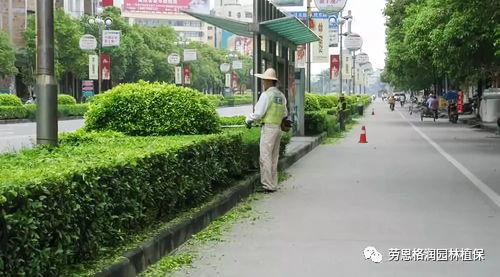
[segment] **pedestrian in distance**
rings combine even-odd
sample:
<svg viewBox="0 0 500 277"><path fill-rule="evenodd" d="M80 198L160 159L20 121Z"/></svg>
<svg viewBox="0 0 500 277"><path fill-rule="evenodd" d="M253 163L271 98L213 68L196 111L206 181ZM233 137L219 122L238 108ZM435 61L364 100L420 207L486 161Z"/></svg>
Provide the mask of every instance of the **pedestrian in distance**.
<svg viewBox="0 0 500 277"><path fill-rule="evenodd" d="M278 166L280 143L282 133L281 126L282 120L288 116L286 96L278 89L278 80L276 76L276 72L273 68L269 68L262 74L256 74L254 75L262 80L264 90L255 106L255 111L246 117L246 124L250 129L254 122L260 121L262 124L260 140L260 158L259 158L262 189L258 191L265 192L273 192L277 190L278 182Z"/></svg>

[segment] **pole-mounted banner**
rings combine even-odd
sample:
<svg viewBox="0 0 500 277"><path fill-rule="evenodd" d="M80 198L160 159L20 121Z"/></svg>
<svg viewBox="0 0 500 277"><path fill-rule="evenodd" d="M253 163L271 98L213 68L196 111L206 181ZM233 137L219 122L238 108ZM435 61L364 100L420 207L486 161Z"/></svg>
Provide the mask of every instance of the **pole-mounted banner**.
<svg viewBox="0 0 500 277"><path fill-rule="evenodd" d="M315 3L319 11L326 14L331 15L336 14L343 10L346 4L347 0L315 0Z"/></svg>

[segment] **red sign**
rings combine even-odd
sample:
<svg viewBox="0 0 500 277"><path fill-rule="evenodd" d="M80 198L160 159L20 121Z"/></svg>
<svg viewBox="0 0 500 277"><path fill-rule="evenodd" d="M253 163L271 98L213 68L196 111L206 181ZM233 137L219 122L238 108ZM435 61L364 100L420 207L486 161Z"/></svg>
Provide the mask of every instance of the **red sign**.
<svg viewBox="0 0 500 277"><path fill-rule="evenodd" d="M102 7L113 6L113 0L102 0Z"/></svg>
<svg viewBox="0 0 500 277"><path fill-rule="evenodd" d="M123 10L127 12L157 13L177 13L184 9L193 11L197 12L206 13L210 10L209 1L207 0L157 0L153 1L149 0L124 0L123 6Z"/></svg>
<svg viewBox="0 0 500 277"><path fill-rule="evenodd" d="M330 58L330 79L332 80L336 77L338 76L340 68L340 59L339 55L331 55Z"/></svg>
<svg viewBox="0 0 500 277"><path fill-rule="evenodd" d="M110 80L110 58L108 54L101 54L101 79L104 80Z"/></svg>
<svg viewBox="0 0 500 277"><path fill-rule="evenodd" d="M459 91L458 93L457 106L457 111L458 113L462 113L463 112L464 100L464 95L463 91Z"/></svg>
<svg viewBox="0 0 500 277"><path fill-rule="evenodd" d="M190 74L190 70L188 66L185 66L183 70L184 81L184 85L185 84L189 85L191 83Z"/></svg>

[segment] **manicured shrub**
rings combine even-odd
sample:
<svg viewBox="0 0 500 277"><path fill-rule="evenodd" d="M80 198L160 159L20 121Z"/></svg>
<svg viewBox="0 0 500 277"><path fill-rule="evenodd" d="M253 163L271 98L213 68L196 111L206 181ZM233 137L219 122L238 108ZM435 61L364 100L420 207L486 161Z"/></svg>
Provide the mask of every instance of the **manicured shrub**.
<svg viewBox="0 0 500 277"><path fill-rule="evenodd" d="M320 104L320 108L323 109L330 109L334 107L334 102L332 98L326 95L317 95L318 103Z"/></svg>
<svg viewBox="0 0 500 277"><path fill-rule="evenodd" d="M305 101L304 110L307 112L315 111L319 111L321 108L320 104L316 95L311 93L306 93L305 96Z"/></svg>
<svg viewBox="0 0 500 277"><path fill-rule="evenodd" d="M23 104L20 98L13 94L1 94L0 92L0 106L22 106Z"/></svg>
<svg viewBox="0 0 500 277"><path fill-rule="evenodd" d="M339 94L329 94L325 96L328 98L329 98L333 105L331 106L333 107L337 107L339 104L339 96L340 98Z"/></svg>
<svg viewBox="0 0 500 277"><path fill-rule="evenodd" d="M316 135L320 134L325 131L326 127L326 121L327 113L324 111L316 111L314 112L305 112L304 120L305 124L305 134L308 135Z"/></svg>
<svg viewBox="0 0 500 277"><path fill-rule="evenodd" d="M35 118L36 120L36 113L37 105L35 104L25 104L24 107L25 107L27 111L27 115L26 118L34 120Z"/></svg>
<svg viewBox="0 0 500 277"><path fill-rule="evenodd" d="M207 97L195 90L185 87L179 87L171 84L159 83L150 83L142 81L136 83L122 84L104 93L94 97L85 116L86 130L111 130L137 136L160 135L178 135L207 134L219 132L220 128L218 116L213 105L211 105Z"/></svg>
<svg viewBox="0 0 500 277"><path fill-rule="evenodd" d="M64 94L59 94L57 99L58 103L58 105L72 105L76 104L76 99L70 95Z"/></svg>
<svg viewBox="0 0 500 277"><path fill-rule="evenodd" d="M246 124L245 123L245 116L234 116L232 117L221 117L220 120L222 126L242 125Z"/></svg>
<svg viewBox="0 0 500 277"><path fill-rule="evenodd" d="M28 113L27 109L21 105L22 106L0 106L0 119L19 119L26 118Z"/></svg>
<svg viewBox="0 0 500 277"><path fill-rule="evenodd" d="M59 117L78 116L83 116L87 111L89 106L86 102L85 104L61 105L58 106L58 113Z"/></svg>

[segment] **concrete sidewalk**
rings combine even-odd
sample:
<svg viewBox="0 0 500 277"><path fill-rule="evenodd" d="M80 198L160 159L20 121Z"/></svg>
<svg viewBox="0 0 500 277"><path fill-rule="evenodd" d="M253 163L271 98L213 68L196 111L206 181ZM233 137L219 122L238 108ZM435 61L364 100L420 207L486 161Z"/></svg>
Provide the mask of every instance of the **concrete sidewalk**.
<svg viewBox="0 0 500 277"><path fill-rule="evenodd" d="M500 255L500 208L472 184L470 180L442 155L409 124L398 111L390 112L385 104L374 104L376 116L368 115L361 123L367 127L368 144L358 144L360 126L356 126L352 132L338 144L321 145L290 168L291 178L285 182L279 192L268 195L255 204L255 209L264 214L262 219L252 223L242 222L235 225L225 241L201 251L199 259L189 268L181 270L174 276L270 276L385 276L498 276ZM403 250L426 249L442 250L466 248L484 250L484 261L403 261ZM368 246L373 246L384 256L381 264L364 259L363 251ZM390 249L399 249L401 261L390 261Z"/></svg>

